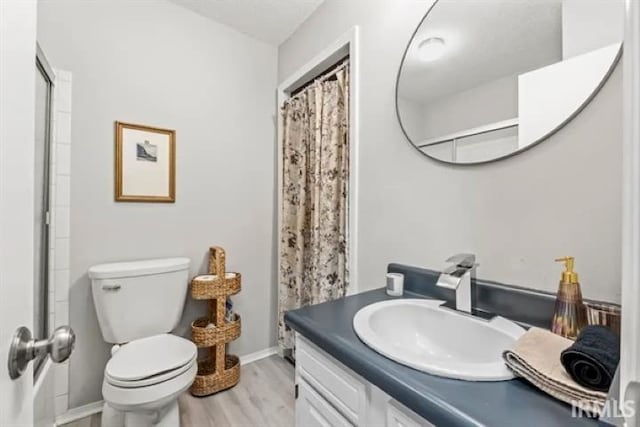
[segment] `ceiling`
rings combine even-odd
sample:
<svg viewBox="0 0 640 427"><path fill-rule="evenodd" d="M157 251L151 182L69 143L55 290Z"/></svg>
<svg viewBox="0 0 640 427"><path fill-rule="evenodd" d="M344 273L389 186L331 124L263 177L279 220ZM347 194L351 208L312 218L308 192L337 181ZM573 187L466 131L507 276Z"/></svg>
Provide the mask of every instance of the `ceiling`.
<svg viewBox="0 0 640 427"><path fill-rule="evenodd" d="M421 103L463 91L503 77L516 75L559 61L562 55L562 0L515 1L511 0L480 1L462 0L440 0L425 19L413 39L402 69L399 87L400 97ZM425 63L419 60L417 54L417 44L430 37L440 37L445 40L446 48L444 56L437 60Z"/></svg>
<svg viewBox="0 0 640 427"><path fill-rule="evenodd" d="M288 38L298 27L325 0L169 0L172 2L226 25L255 38L277 46Z"/></svg>

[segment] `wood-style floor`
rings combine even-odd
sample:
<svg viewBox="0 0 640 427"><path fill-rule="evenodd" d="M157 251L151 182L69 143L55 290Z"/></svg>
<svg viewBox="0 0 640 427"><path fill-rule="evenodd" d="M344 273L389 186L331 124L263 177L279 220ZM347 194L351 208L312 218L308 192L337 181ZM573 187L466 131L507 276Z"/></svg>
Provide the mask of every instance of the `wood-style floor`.
<svg viewBox="0 0 640 427"><path fill-rule="evenodd" d="M242 366L241 379L238 385L231 389L208 397L198 398L186 393L181 396L179 400L181 423L182 427L288 427L294 425L294 367L289 363L276 355ZM63 426L64 427L100 427L100 414L95 415Z"/></svg>

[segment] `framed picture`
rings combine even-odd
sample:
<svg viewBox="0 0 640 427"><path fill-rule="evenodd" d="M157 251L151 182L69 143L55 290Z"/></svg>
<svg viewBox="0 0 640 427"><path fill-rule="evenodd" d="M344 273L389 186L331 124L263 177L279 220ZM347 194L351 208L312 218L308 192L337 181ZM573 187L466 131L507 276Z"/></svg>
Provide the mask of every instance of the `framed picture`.
<svg viewBox="0 0 640 427"><path fill-rule="evenodd" d="M175 131L153 127L121 122L116 122L115 185L115 200L127 202L175 202Z"/></svg>

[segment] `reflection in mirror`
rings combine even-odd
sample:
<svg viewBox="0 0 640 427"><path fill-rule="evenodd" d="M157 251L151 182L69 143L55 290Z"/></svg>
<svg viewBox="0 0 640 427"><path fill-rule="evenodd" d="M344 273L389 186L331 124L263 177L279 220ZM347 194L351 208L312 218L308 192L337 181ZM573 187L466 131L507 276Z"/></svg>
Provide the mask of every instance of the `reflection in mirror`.
<svg viewBox="0 0 640 427"><path fill-rule="evenodd" d="M420 24L408 46L398 76L396 101L399 119L407 137L423 153L440 161L464 164L482 163L506 157L529 148L552 134L574 117L590 100L606 80L620 57L623 35L624 0L438 0Z"/></svg>

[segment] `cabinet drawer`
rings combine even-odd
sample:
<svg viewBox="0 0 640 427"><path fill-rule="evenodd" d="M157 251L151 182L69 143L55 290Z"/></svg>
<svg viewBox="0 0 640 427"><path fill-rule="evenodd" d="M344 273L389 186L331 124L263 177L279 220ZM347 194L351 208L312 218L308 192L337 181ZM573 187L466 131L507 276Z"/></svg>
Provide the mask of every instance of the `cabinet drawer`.
<svg viewBox="0 0 640 427"><path fill-rule="evenodd" d="M387 417L386 427L435 427L430 423L399 403L394 400L390 400L387 405Z"/></svg>
<svg viewBox="0 0 640 427"><path fill-rule="evenodd" d="M322 396L352 422L357 425L365 419L366 403L366 397L365 384L345 368L337 361L325 354L313 344L300 335L296 337L296 367L299 376L305 380Z"/></svg>
<svg viewBox="0 0 640 427"><path fill-rule="evenodd" d="M353 427L353 425L315 391L305 380L301 380L298 384L298 396L296 402L296 427Z"/></svg>

